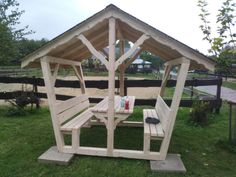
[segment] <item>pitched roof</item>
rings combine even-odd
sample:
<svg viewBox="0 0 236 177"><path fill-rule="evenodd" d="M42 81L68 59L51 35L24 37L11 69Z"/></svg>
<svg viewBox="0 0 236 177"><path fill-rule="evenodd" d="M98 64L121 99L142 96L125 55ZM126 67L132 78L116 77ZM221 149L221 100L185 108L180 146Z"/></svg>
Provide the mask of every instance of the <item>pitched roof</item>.
<svg viewBox="0 0 236 177"><path fill-rule="evenodd" d="M117 7L111 4L101 11L95 14L89 18L82 22L50 41L45 45L40 48L27 56L22 60L22 67L29 66L33 67L37 66L40 58L46 55L56 57L64 58L64 59L81 61L91 56L90 52L87 48L77 37L78 35L83 34L91 43L98 51L108 46L108 35L109 31L108 26L108 22L110 17L114 17L116 20L117 39L125 39L133 42L137 41L142 34L146 34L151 37L143 43L141 47L146 50L158 56L167 61L178 58L183 56L191 60L190 69L203 69L214 70L215 62L209 58L195 50L171 37L160 31L152 27L144 22L123 11Z"/></svg>

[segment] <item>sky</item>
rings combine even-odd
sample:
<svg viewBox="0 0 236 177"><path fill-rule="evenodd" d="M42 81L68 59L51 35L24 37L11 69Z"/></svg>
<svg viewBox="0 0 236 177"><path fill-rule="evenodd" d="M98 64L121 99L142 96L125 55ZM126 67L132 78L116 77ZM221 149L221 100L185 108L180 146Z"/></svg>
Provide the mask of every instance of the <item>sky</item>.
<svg viewBox="0 0 236 177"><path fill-rule="evenodd" d="M202 41L203 35L199 27L201 23L199 16L200 10L197 6L197 0L122 0L49 0L17 0L20 4L19 9L25 11L20 20L22 26L30 25L28 27L36 33L28 36L29 39L38 39L45 38L50 40L72 27L91 16L97 12L103 9L109 4L113 4L132 15L154 27L170 36L191 47L198 50L206 55L210 45L206 41ZM216 18L217 11L220 7L222 0L208 0L209 5L208 9L211 14L210 19L214 32L216 29Z"/></svg>

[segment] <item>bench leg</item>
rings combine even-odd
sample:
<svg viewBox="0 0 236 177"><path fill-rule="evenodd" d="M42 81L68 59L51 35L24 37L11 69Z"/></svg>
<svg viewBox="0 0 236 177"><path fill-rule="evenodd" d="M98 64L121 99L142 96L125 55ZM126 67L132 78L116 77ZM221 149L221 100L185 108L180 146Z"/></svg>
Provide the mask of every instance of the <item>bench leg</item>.
<svg viewBox="0 0 236 177"><path fill-rule="evenodd" d="M72 129L72 148L76 153L76 151L80 145L80 129Z"/></svg>
<svg viewBox="0 0 236 177"><path fill-rule="evenodd" d="M143 148L144 154L148 154L150 151L150 134L145 134L144 132L144 137L143 141L144 139L143 144Z"/></svg>

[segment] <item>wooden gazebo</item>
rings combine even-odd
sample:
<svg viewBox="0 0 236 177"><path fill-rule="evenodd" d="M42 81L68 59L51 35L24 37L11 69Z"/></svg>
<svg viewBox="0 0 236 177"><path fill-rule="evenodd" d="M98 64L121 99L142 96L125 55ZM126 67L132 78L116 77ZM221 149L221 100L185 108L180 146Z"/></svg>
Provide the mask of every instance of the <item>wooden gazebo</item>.
<svg viewBox="0 0 236 177"><path fill-rule="evenodd" d="M22 67L41 67L42 68L48 99L57 147L60 152L78 154L102 156L157 160L164 160L166 157L180 101L186 78L189 69L201 69L214 70L215 63L210 59L196 51L158 30L141 21L113 5L109 5L105 9L101 11L55 38L39 49L24 58L22 62ZM119 104L121 97L115 94L115 74L116 70L120 70L120 95L124 96L124 74L125 70L132 62L144 49L166 60L165 71L160 92L154 109L145 109L143 125L144 129L144 139L143 150L134 150L114 149L114 131L117 125L122 124L135 126L134 123L124 120L132 113L134 102L134 97L128 96L130 105L128 110L124 110L120 108ZM107 69L109 78L108 97L94 107L90 107L81 65L81 61L90 57L92 55L96 56ZM68 68L68 66L73 68L80 82L81 90L81 95L65 101L56 100L55 92L54 88L58 70L61 67ZM89 147L80 146L80 130L84 124L95 121L106 126L107 130L107 148ZM178 68L177 84L170 108L162 99L167 80L171 70L174 66ZM150 140L161 140L162 143L159 151L154 152L150 150ZM161 122L158 124L150 124L145 122L145 119L150 116L159 118ZM62 135L69 132L72 136L72 144L66 146ZM118 41L120 44L121 57L116 58L115 53L115 46ZM133 45L126 53L124 49L125 40L131 41ZM103 50L106 46L109 50L108 54Z"/></svg>

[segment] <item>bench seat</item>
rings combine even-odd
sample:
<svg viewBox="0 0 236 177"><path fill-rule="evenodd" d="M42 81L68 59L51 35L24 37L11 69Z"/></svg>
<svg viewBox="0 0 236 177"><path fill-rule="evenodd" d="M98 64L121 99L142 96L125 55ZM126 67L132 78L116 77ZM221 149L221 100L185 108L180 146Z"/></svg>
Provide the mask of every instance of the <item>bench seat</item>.
<svg viewBox="0 0 236 177"><path fill-rule="evenodd" d="M148 117L154 117L159 119L155 109L144 109L143 112L144 131L145 136L146 135L149 135L151 139L157 139L155 138L162 139L164 136L164 132L161 122L158 124L154 124L146 123L145 119Z"/></svg>
<svg viewBox="0 0 236 177"><path fill-rule="evenodd" d="M78 129L80 128L93 117L93 113L91 112L91 108L90 108L86 110L85 111L78 115L74 118L69 121L63 125L61 126L61 130L64 131L72 131L72 129Z"/></svg>

